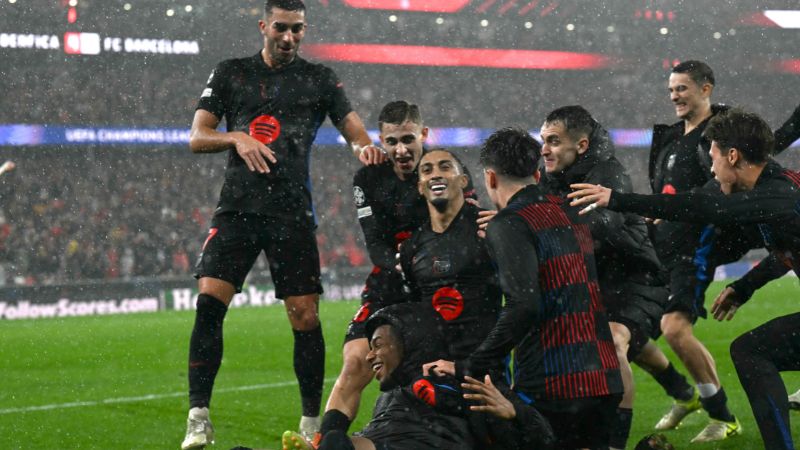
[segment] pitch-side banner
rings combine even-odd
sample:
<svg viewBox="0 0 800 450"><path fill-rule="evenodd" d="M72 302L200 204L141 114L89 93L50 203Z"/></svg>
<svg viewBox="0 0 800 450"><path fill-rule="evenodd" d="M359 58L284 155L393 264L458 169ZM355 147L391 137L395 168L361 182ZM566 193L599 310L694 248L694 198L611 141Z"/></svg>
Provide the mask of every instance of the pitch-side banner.
<svg viewBox="0 0 800 450"><path fill-rule="evenodd" d="M163 282L159 281L95 283L69 286L15 287L0 288L0 321L7 320L41 319L86 316L128 314L178 310L194 310L197 295L196 284L192 279L182 282ZM262 307L276 304L280 301L275 296L274 286L269 283L246 284L242 292L234 296L230 307ZM337 301L359 298L364 284L355 279L364 279L364 274L349 281L339 282L323 282L324 293L322 298L326 301Z"/></svg>

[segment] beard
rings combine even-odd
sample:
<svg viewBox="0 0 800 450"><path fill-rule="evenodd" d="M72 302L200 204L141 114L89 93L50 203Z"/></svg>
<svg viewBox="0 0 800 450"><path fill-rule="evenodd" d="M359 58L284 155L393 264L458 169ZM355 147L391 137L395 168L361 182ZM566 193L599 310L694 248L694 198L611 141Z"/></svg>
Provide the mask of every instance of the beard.
<svg viewBox="0 0 800 450"><path fill-rule="evenodd" d="M449 203L449 200L446 198L437 198L430 200L431 205L435 207L438 212L442 213L446 210Z"/></svg>

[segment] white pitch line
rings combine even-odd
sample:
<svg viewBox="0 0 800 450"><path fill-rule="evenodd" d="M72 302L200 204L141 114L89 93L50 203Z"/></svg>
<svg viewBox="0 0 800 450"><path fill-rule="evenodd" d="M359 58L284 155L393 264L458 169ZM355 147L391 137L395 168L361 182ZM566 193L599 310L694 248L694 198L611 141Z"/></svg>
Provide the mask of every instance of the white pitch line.
<svg viewBox="0 0 800 450"><path fill-rule="evenodd" d="M79 407L123 403L128 403L186 396L188 392L176 392L178 393L150 394L141 396L110 398L94 401L85 401L43 405L12 408L0 409L0 415L10 414L24 412L44 411L48 410L74 408ZM264 389L270 389L297 385L297 381L287 381L283 382L216 389L214 392L237 392ZM325 379L326 382L334 381L334 379Z"/></svg>

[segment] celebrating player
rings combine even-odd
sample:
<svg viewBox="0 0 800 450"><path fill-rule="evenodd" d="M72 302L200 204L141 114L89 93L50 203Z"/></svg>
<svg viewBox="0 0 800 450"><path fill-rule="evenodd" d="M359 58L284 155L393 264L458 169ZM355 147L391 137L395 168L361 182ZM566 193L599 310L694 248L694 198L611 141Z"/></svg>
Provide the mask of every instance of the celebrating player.
<svg viewBox="0 0 800 450"><path fill-rule="evenodd" d="M294 335L294 368L300 387L302 405L301 432L310 435L318 430L324 367L324 342L318 315L319 296L321 292L319 259L314 232L316 225L312 210L308 157L317 130L328 115L364 164L381 163L385 158L382 152L372 145L360 118L351 108L341 83L329 68L302 60L297 54L307 26L304 3L300 0L267 0L263 17L258 23L265 47L254 56L223 61L213 71L201 96L191 129L190 146L194 153L229 152L225 180L210 230L197 265L196 276L199 280L196 318L191 338L189 356L189 377L190 409L183 449L199 448L213 442L214 436L208 412L213 385L222 359L223 321L233 295L241 290L245 278L259 254L265 251L278 298L283 299ZM226 132L215 130L224 117L227 124Z"/></svg>
<svg viewBox="0 0 800 450"><path fill-rule="evenodd" d="M800 200L800 175L783 169L771 158L774 138L765 122L756 115L739 110L730 110L711 119L704 134L711 142L712 171L720 185L722 193L690 192L673 195L653 195L623 194L598 185L576 184L572 186L576 191L570 194L574 205L589 205L583 210L607 207L612 210L633 212L651 217L699 223L756 225L770 254L742 278L727 286L715 300L712 311L716 320L730 319L757 289L791 269L797 272L800 267L800 222L796 208ZM766 448L771 449L793 448L789 423L787 392L779 375L779 371L800 369L796 355L800 348L798 324L799 314L792 314L771 321L737 338L731 345L731 355L741 382L748 396Z"/></svg>

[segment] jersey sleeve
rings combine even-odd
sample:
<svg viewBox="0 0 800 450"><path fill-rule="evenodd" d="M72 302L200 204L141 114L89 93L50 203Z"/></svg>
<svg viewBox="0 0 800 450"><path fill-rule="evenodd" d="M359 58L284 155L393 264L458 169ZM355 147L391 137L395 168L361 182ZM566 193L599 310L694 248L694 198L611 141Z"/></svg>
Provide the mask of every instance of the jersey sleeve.
<svg viewBox="0 0 800 450"><path fill-rule="evenodd" d="M206 86L202 92L196 109L202 109L214 114L220 121L228 111L229 85L229 71L227 70L228 64L221 61L211 73L208 79Z"/></svg>
<svg viewBox="0 0 800 450"><path fill-rule="evenodd" d="M396 249L387 243L392 241L390 234L391 226L388 222L385 211L375 197L375 186L370 181L366 171L361 168L354 177L353 188L355 205L357 209L358 220L363 232L369 256L373 264L383 269L394 270Z"/></svg>
<svg viewBox="0 0 800 450"><path fill-rule="evenodd" d="M748 272L741 278L728 285L734 289L738 296L742 304L746 302L752 297L753 293L771 281L780 277L787 273L790 269L776 253L772 252Z"/></svg>
<svg viewBox="0 0 800 450"><path fill-rule="evenodd" d="M505 297L505 302L495 326L484 341L466 360L456 361L456 371L459 376L467 375L479 379L498 364L537 324L540 313L541 295L538 279L538 258L535 246L527 227L519 218L508 215L499 215L489 223L486 238L488 250L497 267L501 289Z"/></svg>
<svg viewBox="0 0 800 450"><path fill-rule="evenodd" d="M328 114L333 124L338 127L342 121L353 109L345 93L344 84L340 80L333 70L329 68L325 68L325 73L323 83L328 103Z"/></svg>
<svg viewBox="0 0 800 450"><path fill-rule="evenodd" d="M640 194L612 192L608 207L613 210L633 212L648 217L677 221L706 224L711 223L719 225L738 224L752 224L785 219L791 220L797 199L791 192L779 192L774 189L753 189L755 190L727 195L721 194L712 194L700 191L685 192L673 195L661 194L646 195Z"/></svg>

